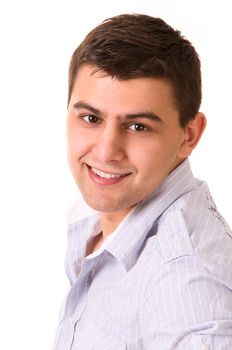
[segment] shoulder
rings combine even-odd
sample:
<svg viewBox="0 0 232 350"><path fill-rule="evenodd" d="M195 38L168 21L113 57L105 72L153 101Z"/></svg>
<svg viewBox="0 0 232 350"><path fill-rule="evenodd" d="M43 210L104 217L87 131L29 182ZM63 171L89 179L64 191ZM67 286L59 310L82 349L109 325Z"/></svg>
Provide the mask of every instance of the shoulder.
<svg viewBox="0 0 232 350"><path fill-rule="evenodd" d="M154 231L147 240L146 244L142 253L146 266L146 281L147 295L156 294L162 296L165 290L167 294L179 296L184 294L185 292L193 298L192 300L198 300L192 293L200 293L202 300L213 291L232 299L232 235L229 226L218 212L208 189L207 185L203 184L190 193L183 196L169 207L158 220Z"/></svg>
<svg viewBox="0 0 232 350"><path fill-rule="evenodd" d="M146 281L146 289L144 294L143 305L144 324L152 324L152 320L159 324L160 333L169 329L172 333L181 328L186 329L193 327L197 332L198 326L200 331L202 326L208 324L209 329L213 327L226 327L223 322L232 318L231 302L232 296L232 240L230 228L219 214L207 189L202 190L184 196L167 209L159 219L156 231L148 240L145 248L147 256L147 266L149 266L149 277Z"/></svg>
<svg viewBox="0 0 232 350"><path fill-rule="evenodd" d="M170 336L175 334L181 337L187 335L203 335L208 337L219 336L223 335L230 336L232 325L232 312L231 308L232 292L232 250L231 239L218 221L213 223L214 230L210 229L207 237L205 226L198 225L191 231L183 211L174 210L169 212L160 224L156 235L149 241L149 251L153 253L157 247L159 252L152 255L159 256L155 263L155 258L150 255L149 274L143 296L142 317L143 330L147 338L165 334Z"/></svg>
<svg viewBox="0 0 232 350"><path fill-rule="evenodd" d="M232 272L232 233L229 226L217 209L212 197L206 184L203 183L192 191L181 197L170 206L162 215L157 222L156 231L154 235L148 240L147 245L151 251L158 248L160 257L161 264L170 262L176 259L187 256L193 256L206 261L210 264L216 264Z"/></svg>

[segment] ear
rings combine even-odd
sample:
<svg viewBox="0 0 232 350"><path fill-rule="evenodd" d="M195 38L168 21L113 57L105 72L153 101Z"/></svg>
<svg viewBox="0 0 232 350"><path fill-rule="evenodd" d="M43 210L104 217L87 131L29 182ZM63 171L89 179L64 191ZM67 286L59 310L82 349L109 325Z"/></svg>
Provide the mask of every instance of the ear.
<svg viewBox="0 0 232 350"><path fill-rule="evenodd" d="M205 129L206 125L206 118L204 114L199 112L198 112L195 117L194 119L190 120L186 127L184 129L184 140L181 146L180 150L179 157L184 159L185 158L191 155L193 149L195 148L199 141Z"/></svg>

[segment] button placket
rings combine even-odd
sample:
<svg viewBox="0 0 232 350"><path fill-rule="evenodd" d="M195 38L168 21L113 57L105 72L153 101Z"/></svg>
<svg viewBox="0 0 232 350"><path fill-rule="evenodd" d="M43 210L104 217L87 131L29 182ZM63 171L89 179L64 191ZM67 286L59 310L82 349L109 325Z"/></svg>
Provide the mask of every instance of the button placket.
<svg viewBox="0 0 232 350"><path fill-rule="evenodd" d="M73 310L73 314L70 315L69 320L70 325L74 326L75 328L76 323L80 320L83 313L85 309L86 304L86 300L89 288L92 282L94 272L96 272L91 267L91 265L89 266L85 264L84 270L83 268L78 279L73 287L76 288L76 305L74 309Z"/></svg>

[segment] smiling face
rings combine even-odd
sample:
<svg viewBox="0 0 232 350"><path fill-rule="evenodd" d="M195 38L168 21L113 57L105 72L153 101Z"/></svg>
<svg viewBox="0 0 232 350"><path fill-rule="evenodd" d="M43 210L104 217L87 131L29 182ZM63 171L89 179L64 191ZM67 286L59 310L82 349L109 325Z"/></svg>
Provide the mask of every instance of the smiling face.
<svg viewBox="0 0 232 350"><path fill-rule="evenodd" d="M101 71L90 74L97 68L89 65L84 65L79 69L69 103L67 122L68 156L70 167L75 180L84 198L89 206L101 212L121 213L123 217L131 208L153 192L174 168L192 152L184 146L187 138L186 130L179 125L179 115L173 100L171 86L167 81L150 78L140 78L121 81L106 75Z"/></svg>

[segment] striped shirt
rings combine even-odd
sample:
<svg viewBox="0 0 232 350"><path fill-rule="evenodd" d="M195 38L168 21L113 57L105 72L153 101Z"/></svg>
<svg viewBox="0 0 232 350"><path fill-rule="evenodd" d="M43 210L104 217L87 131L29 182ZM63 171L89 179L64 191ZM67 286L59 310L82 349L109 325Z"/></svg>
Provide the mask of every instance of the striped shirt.
<svg viewBox="0 0 232 350"><path fill-rule="evenodd" d="M54 345L54 350L180 350L232 350L232 234L228 225L217 210L206 183L194 178L187 159L165 179L161 185L123 220L111 237L97 253L85 258L87 242L101 231L98 213L89 210L79 211L75 221L69 225L69 239L66 261L66 269L71 286L64 304Z"/></svg>

